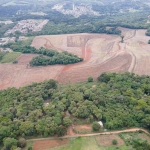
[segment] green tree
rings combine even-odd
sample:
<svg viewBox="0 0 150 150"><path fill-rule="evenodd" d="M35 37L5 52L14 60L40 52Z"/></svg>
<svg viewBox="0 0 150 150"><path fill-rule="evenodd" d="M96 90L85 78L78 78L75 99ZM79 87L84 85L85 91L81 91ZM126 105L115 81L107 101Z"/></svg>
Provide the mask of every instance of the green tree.
<svg viewBox="0 0 150 150"><path fill-rule="evenodd" d="M6 149L10 150L13 146L17 146L17 140L13 138L8 138L4 139L4 142L3 143L6 148Z"/></svg>
<svg viewBox="0 0 150 150"><path fill-rule="evenodd" d="M63 124L67 127L71 125L72 123L72 122L69 117L65 117L64 119L63 117Z"/></svg>
<svg viewBox="0 0 150 150"><path fill-rule="evenodd" d="M113 139L112 142L113 145L117 145L118 143L116 139Z"/></svg>
<svg viewBox="0 0 150 150"><path fill-rule="evenodd" d="M34 133L35 128L34 127L34 123L30 122L32 121L27 121L25 122L21 122L21 124L19 128L20 134L24 134L23 133L26 135L33 135Z"/></svg>
<svg viewBox="0 0 150 150"><path fill-rule="evenodd" d="M20 138L18 141L18 146L22 148L24 148L26 145L26 140L24 138Z"/></svg>
<svg viewBox="0 0 150 150"><path fill-rule="evenodd" d="M93 82L93 77L89 77L88 80L88 82Z"/></svg>
<svg viewBox="0 0 150 150"><path fill-rule="evenodd" d="M99 131L100 129L100 124L97 122L93 122L92 127L93 131Z"/></svg>

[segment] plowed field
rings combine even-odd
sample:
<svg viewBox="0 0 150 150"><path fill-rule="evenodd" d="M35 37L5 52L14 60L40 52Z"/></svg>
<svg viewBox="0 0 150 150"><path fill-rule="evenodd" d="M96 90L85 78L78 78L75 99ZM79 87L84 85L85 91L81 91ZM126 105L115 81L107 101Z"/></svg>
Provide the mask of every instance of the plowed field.
<svg viewBox="0 0 150 150"><path fill-rule="evenodd" d="M36 55L28 54L22 54L18 59L18 64L0 64L0 90L8 87L18 87L23 86L29 84L33 82L38 82L42 81L46 79L55 79L62 83L73 82L86 81L89 76L93 76L95 79L103 72L127 72L125 71L133 72L140 75L150 75L150 66L149 68L150 60L150 45L147 44L150 37L145 36L145 30L135 30L120 28L124 36L124 43L120 42L121 38L119 36L102 34L80 34L52 35L38 36L33 39L32 46L38 48L43 47L60 51L64 51L65 50L78 56L84 58L84 61L76 64L66 65L58 65L42 67L29 67L29 61Z"/></svg>

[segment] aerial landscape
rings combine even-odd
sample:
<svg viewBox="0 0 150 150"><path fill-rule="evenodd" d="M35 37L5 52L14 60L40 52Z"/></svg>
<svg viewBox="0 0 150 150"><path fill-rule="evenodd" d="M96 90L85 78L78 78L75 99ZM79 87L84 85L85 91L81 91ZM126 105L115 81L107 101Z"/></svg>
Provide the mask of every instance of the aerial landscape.
<svg viewBox="0 0 150 150"><path fill-rule="evenodd" d="M66 0L4 0L0 2L0 150L150 150L150 0L74 0L70 1Z"/></svg>

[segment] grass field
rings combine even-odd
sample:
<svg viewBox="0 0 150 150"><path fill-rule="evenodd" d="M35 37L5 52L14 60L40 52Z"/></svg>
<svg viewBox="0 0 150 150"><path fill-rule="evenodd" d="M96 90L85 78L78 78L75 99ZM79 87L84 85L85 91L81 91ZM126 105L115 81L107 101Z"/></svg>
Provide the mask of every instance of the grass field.
<svg viewBox="0 0 150 150"><path fill-rule="evenodd" d="M94 136L92 137L82 137L82 138L80 137L75 139L71 139L69 144L66 146L65 146L58 148L48 149L51 150L117 150L118 148L119 147L119 150L126 150L126 149L130 147L128 146L124 146L126 145L121 146L100 146L96 138L98 137Z"/></svg>
<svg viewBox="0 0 150 150"><path fill-rule="evenodd" d="M19 52L10 52L6 54L0 62L3 63L13 63L16 59L17 58L22 54Z"/></svg>

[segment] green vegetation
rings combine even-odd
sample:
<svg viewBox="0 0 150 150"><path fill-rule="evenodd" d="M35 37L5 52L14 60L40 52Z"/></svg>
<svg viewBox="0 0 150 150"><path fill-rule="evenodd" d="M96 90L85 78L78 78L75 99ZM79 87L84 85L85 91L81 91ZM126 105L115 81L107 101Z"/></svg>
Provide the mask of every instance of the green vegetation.
<svg viewBox="0 0 150 150"><path fill-rule="evenodd" d="M28 53L36 54L40 54L40 56L35 57L30 61L30 65L33 66L41 66L46 65L63 64L71 64L83 61L83 59L73 54L71 54L66 51L65 51L61 53L60 53L55 50L51 50L43 48L37 49L33 47L29 46L21 46L20 48L20 43L11 43L3 46L5 47L9 47L13 49L13 51L17 52ZM26 45L30 43L28 43L23 44Z"/></svg>
<svg viewBox="0 0 150 150"><path fill-rule="evenodd" d="M118 143L116 139L113 139L112 142L113 145L117 145Z"/></svg>
<svg viewBox="0 0 150 150"><path fill-rule="evenodd" d="M93 131L99 131L100 129L100 124L97 122L93 122L92 127Z"/></svg>
<svg viewBox="0 0 150 150"><path fill-rule="evenodd" d="M144 133L137 132L135 133L120 133L120 137L124 140L126 145L132 145L135 150L149 150L150 148L150 135L148 135Z"/></svg>
<svg viewBox="0 0 150 150"><path fill-rule="evenodd" d="M2 23L0 23L0 37L3 37L5 32L9 29L13 28L15 25L15 23L11 24L8 24L6 25ZM0 11L1 11L1 10L0 9Z"/></svg>
<svg viewBox="0 0 150 150"><path fill-rule="evenodd" d="M18 141L18 147L24 148L26 145L27 144L25 139L24 138L20 138Z"/></svg>
<svg viewBox="0 0 150 150"><path fill-rule="evenodd" d="M13 149L17 148L17 140L13 138L7 138L5 139L4 140L4 149L6 149L11 150L9 149L15 150Z"/></svg>
<svg viewBox="0 0 150 150"><path fill-rule="evenodd" d="M88 82L93 82L93 77L90 76L88 79Z"/></svg>
<svg viewBox="0 0 150 150"><path fill-rule="evenodd" d="M95 150L99 150L99 146L96 142L95 137L80 137L78 138L73 138L68 145L63 147L57 148L54 150L91 150L89 149Z"/></svg>
<svg viewBox="0 0 150 150"><path fill-rule="evenodd" d="M94 137L84 137L72 138L69 143L69 144L66 145L66 146L50 149L53 150L119 150L117 149L122 150L126 150L130 148L130 146L124 146L126 145L120 146L112 146L114 145L109 146L105 145L107 146L100 146L97 140L97 136L92 136ZM111 135L110 136L111 138Z"/></svg>
<svg viewBox="0 0 150 150"><path fill-rule="evenodd" d="M9 52L0 52L0 62L3 58L3 57Z"/></svg>
<svg viewBox="0 0 150 150"><path fill-rule="evenodd" d="M102 73L98 78L98 82L93 82L79 83L70 85L58 85L56 81L53 80L45 81L42 83L34 83L31 85L17 89L13 88L8 88L10 89L0 91L0 111L0 141L7 137L16 138L20 135L24 137L29 136L39 136L44 137L58 135L64 135L66 132L66 127L72 123L70 122L77 123L79 119L83 120L84 119L86 123L92 123L95 121L102 120L105 128L110 129L118 129L132 127L142 127L150 129L150 100L150 76L139 76L134 74L126 73L122 74L110 73ZM48 105L44 105L44 100L52 100ZM66 111L68 112L68 116L66 116ZM71 114L71 118L69 117Z"/></svg>
<svg viewBox="0 0 150 150"><path fill-rule="evenodd" d="M66 64L64 65L68 64L72 64L75 63L80 62L84 59L80 58L78 58L78 56L71 54L69 54L69 53L65 51L66 52L59 53L55 55L52 57L45 57L41 55L33 58L30 62L30 66L40 66L47 65L62 64Z"/></svg>
<svg viewBox="0 0 150 150"><path fill-rule="evenodd" d="M22 54L19 52L8 52L10 53L6 53L0 62L3 63L12 63L16 61L16 57L17 58Z"/></svg>

